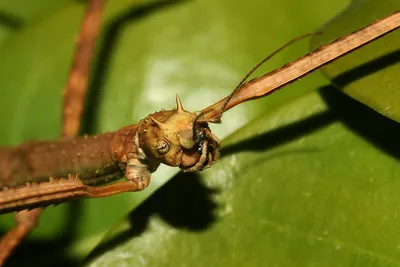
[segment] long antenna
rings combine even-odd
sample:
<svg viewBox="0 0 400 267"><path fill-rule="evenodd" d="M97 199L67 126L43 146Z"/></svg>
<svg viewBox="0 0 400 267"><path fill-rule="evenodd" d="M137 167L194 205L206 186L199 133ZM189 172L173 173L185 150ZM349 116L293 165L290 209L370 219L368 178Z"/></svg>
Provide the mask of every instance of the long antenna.
<svg viewBox="0 0 400 267"><path fill-rule="evenodd" d="M261 66L268 60L280 52L294 43L307 37L309 37L314 35L321 34L318 32L314 32L316 33L310 33L299 36L289 41L266 57L250 70L239 83L232 92L227 99L223 105L221 109L221 113L219 119L222 117L222 113L224 112L227 105L231 99L238 89L242 87L251 74L252 74Z"/></svg>
<svg viewBox="0 0 400 267"><path fill-rule="evenodd" d="M294 43L307 37L319 34L321 34L317 32L313 32L315 33L310 33L299 36L291 40L283 45L267 56L263 59L250 70L242 79L228 97L222 106L218 115L213 118L215 118L215 122L219 123L222 116L224 112L226 107L231 99L238 90L243 86L246 81L250 76L252 74L268 60L280 52ZM194 122L194 126L203 114L203 112L202 112L195 118ZM193 127L194 131L195 132L195 127ZM193 135L197 138L196 134Z"/></svg>
<svg viewBox="0 0 400 267"><path fill-rule="evenodd" d="M365 45L386 35L400 27L400 10L399 10L364 27L348 35L339 38L327 45L322 46L316 49L312 52L302 57L264 75L250 80L236 88L234 92L226 97L202 110L197 122L206 122L219 123L222 113L237 105L246 101L263 97L304 76L327 64L328 64L345 55Z"/></svg>
<svg viewBox="0 0 400 267"><path fill-rule="evenodd" d="M237 85L230 95L228 97L225 102L222 106L220 110L220 112L216 117L216 121L219 122L227 105L233 96L243 85L249 77L252 74L261 66L268 60L286 48L294 43L307 37L315 35L320 33L316 32L314 33L310 33L299 36L291 40L283 45L263 59L248 72ZM203 114L203 112L200 112L195 119L193 123L193 135L197 140L197 135L196 128L195 126L198 120Z"/></svg>

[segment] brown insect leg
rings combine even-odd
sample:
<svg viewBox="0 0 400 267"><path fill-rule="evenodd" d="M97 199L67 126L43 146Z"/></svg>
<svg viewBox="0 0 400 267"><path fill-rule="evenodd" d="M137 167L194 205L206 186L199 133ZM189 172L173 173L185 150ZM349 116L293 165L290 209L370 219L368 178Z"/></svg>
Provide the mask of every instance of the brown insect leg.
<svg viewBox="0 0 400 267"><path fill-rule="evenodd" d="M104 197L125 192L141 191L148 186L150 179L150 175L140 178L123 182L118 182L101 186L95 186L85 185L79 177L75 175L69 175L69 178L54 178L49 182L44 182L37 184L33 184L28 187L22 187L11 189L13 192L9 196L0 190L0 214L15 211L25 211L19 213L19 222L27 224L22 230L18 228L16 231L26 234L26 229L35 225L36 213L31 213L24 210L38 207L45 207L83 198L93 198ZM3 251L3 247L1 247L0 256ZM6 248L7 242L2 243ZM40 210L36 208L34 211Z"/></svg>
<svg viewBox="0 0 400 267"><path fill-rule="evenodd" d="M15 218L17 225L4 236L2 238L0 241L0 266L4 266L3 265L5 261L19 244L29 233L35 226L37 224L38 218L42 210L40 209L29 210L31 211L26 210L22 211L15 214Z"/></svg>
<svg viewBox="0 0 400 267"><path fill-rule="evenodd" d="M206 138L216 143L216 148L220 148L221 146L221 140L208 129L205 130Z"/></svg>
<svg viewBox="0 0 400 267"><path fill-rule="evenodd" d="M149 183L149 179L147 183L132 181L133 180L127 181L126 181L113 183L108 185L100 186L86 186L85 189L86 193L85 196L89 198L96 198L105 197L121 193L128 192L142 191ZM146 186L142 185L146 184Z"/></svg>
<svg viewBox="0 0 400 267"><path fill-rule="evenodd" d="M64 91L63 116L63 125L62 136L77 136L80 125L80 120L83 109L87 88L90 65L92 60L95 42L100 28L101 16L104 4L104 0L89 0L87 9L83 20L73 63L68 78L67 85ZM0 241L0 266L2 266L7 257L11 254L16 247L29 233L37 223L40 214L43 209L35 209L33 210L20 212L15 215L17 226L8 232Z"/></svg>
<svg viewBox="0 0 400 267"><path fill-rule="evenodd" d="M212 153L210 152L208 152L208 160L207 165L202 169L205 169L211 167L211 166L214 162L214 158Z"/></svg>
<svg viewBox="0 0 400 267"><path fill-rule="evenodd" d="M101 23L101 15L104 4L104 0L93 0L89 1L87 10L81 27L81 31L77 41L77 45L73 62L69 74L64 93L63 112L63 127L62 136L76 136L79 130L81 116L83 112L84 102L87 90L90 67L92 61L95 44L99 31Z"/></svg>
<svg viewBox="0 0 400 267"><path fill-rule="evenodd" d="M203 169L203 165L206 160L207 160L208 146L208 141L206 140L205 139L202 145L202 153L199 160L195 165L190 168L183 170L186 172L192 172L196 171L201 170Z"/></svg>
<svg viewBox="0 0 400 267"><path fill-rule="evenodd" d="M132 182L138 186L139 190L141 190L145 188L149 185L151 176L151 174L148 168L148 166L140 162L139 159L134 158L129 160L128 161L128 162L125 175L127 180Z"/></svg>
<svg viewBox="0 0 400 267"><path fill-rule="evenodd" d="M206 136L206 139L211 141L209 143L212 148L213 146L212 152L210 151L208 151L208 158L207 165L205 166L203 166L202 170L206 169L212 166L215 162L219 160L220 154L219 149L217 149L221 147L221 142L219 138L215 135L208 129L207 128L205 132Z"/></svg>

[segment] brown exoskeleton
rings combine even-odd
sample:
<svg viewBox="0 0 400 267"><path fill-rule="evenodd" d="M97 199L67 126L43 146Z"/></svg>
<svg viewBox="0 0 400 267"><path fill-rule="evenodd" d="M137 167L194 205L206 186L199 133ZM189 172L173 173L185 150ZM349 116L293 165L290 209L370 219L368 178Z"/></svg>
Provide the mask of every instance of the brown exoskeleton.
<svg viewBox="0 0 400 267"><path fill-rule="evenodd" d="M87 137L62 139L54 142L33 141L14 147L0 148L0 213L46 206L81 197L102 197L123 192L143 190L149 183L151 174L162 163L172 166L177 166L186 171L200 171L210 166L219 159L220 140L213 135L208 127L207 122L219 122L223 113L233 107L245 101L262 97L346 54L379 38L400 27L400 13L398 11L326 46L321 47L289 64L255 79L245 82L249 75L266 60L291 43L290 42L266 58L251 71L246 76L230 95L197 113L191 113L184 110L179 99L175 110L162 110L148 116L137 124L125 127L115 132ZM83 77L87 77L88 62L76 60L70 76L70 85L65 98L63 132L62 136L75 136L79 127L79 120L82 108L71 108L71 106L82 106L86 88ZM40 210L31 214L23 213L16 228L0 242L0 265L16 245L33 227ZM84 25L88 26L100 12L103 0L91 0ZM86 38L84 33L79 40L89 45L94 43L96 30L82 30L90 38ZM92 184L100 184L119 178L125 175L128 181L112 183L104 186L88 186ZM80 49L85 53L92 49ZM76 104L77 98L82 104ZM84 59L91 59L86 55Z"/></svg>
<svg viewBox="0 0 400 267"><path fill-rule="evenodd" d="M127 161L126 174L127 179L138 179L132 177L140 177L144 183L148 183L150 178L150 173L161 163L174 167L178 167L187 172L200 171L209 167L219 159L219 148L221 144L220 140L211 132L206 122L196 121L200 113L192 113L185 110L178 96L176 98L177 109L173 110L164 110L151 114L147 117L139 122L139 127L137 133L137 158L133 157Z"/></svg>
<svg viewBox="0 0 400 267"><path fill-rule="evenodd" d="M185 111L178 96L176 98L177 108L172 110L162 110L149 115L137 124L126 126L115 132L75 138L65 138L58 141L30 141L15 147L0 148L0 187L4 190L0 191L0 213L29 208L63 202L80 195L76 192L76 186L93 185L99 185L125 176L133 187L128 191L136 191L145 189L150 182L151 173L155 171L161 163L174 167L178 167L187 172L200 171L209 167L219 159L220 140L211 132L206 122L198 120L200 113L193 113ZM114 192L106 186L100 187L92 187L90 197L99 197L108 195ZM53 185L61 183L65 187L71 183L72 188L68 188L68 195L63 187ZM32 188L32 183L39 183L34 185L36 191L29 191L29 197L26 193L27 188ZM101 193L92 193L97 189ZM66 179L74 176L76 179ZM13 195L8 192L14 190Z"/></svg>
<svg viewBox="0 0 400 267"><path fill-rule="evenodd" d="M16 147L0 148L0 189L0 213L47 205L66 201L76 196L101 197L122 192L143 190L149 183L151 174L162 163L171 166L177 166L188 172L202 170L212 165L219 157L220 140L208 129L207 122L219 123L223 113L236 105L245 101L262 97L332 61L398 28L400 24L400 13L396 12L328 45L317 49L313 52L261 77L245 82L249 75L266 60L297 39L295 39L274 52L249 72L230 95L197 113L191 113L183 109L181 102L177 96L177 108L173 110L162 110L148 116L137 124L125 127L115 132L102 134L95 136L63 139L51 142L35 141L25 143ZM129 184L93 188L85 185L104 183L125 176ZM26 182L41 182L32 189L32 185ZM78 178L65 180L72 175ZM54 186L55 182L64 186ZM62 179L49 179L55 177Z"/></svg>

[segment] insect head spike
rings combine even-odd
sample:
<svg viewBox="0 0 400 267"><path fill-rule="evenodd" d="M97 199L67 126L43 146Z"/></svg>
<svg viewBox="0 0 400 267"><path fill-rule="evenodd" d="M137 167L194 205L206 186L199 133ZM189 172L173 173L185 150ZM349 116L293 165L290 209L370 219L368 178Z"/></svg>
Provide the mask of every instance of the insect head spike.
<svg viewBox="0 0 400 267"><path fill-rule="evenodd" d="M154 118L150 116L150 118L155 125L160 129L164 129L165 127L164 123L161 122Z"/></svg>
<svg viewBox="0 0 400 267"><path fill-rule="evenodd" d="M177 112L180 113L184 112L185 111L183 107L182 103L178 95L179 94L176 94L176 98Z"/></svg>

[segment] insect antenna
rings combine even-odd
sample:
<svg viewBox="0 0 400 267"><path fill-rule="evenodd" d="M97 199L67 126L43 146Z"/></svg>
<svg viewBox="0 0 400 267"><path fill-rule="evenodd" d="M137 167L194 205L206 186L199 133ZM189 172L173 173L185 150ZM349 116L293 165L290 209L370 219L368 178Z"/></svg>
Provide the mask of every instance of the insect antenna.
<svg viewBox="0 0 400 267"><path fill-rule="evenodd" d="M261 66L268 60L286 48L294 43L307 37L314 36L312 35L321 34L318 32L313 32L315 33L310 33L299 36L293 39L286 43L270 54L262 60L249 71L242 79L231 93L223 104L220 109L220 111L217 115L212 118L212 122L219 123L221 122L221 118L224 112L226 107L232 98L239 89L245 84L247 80L250 76L252 74ZM196 141L197 137L198 138L196 129L196 125L199 120L204 114L204 112L200 112L196 117L193 123L193 135Z"/></svg>
<svg viewBox="0 0 400 267"><path fill-rule="evenodd" d="M307 37L309 37L315 35L320 34L319 32L316 32L312 33L308 33L297 37L293 39L286 43L270 54L261 61L250 70L238 84L232 92L228 97L222 106L220 110L220 113L216 116L218 121L220 122L220 120L224 112L226 107L234 95L246 82L246 81L250 76L252 74L261 66L268 60L280 52L294 43Z"/></svg>

